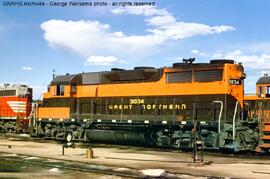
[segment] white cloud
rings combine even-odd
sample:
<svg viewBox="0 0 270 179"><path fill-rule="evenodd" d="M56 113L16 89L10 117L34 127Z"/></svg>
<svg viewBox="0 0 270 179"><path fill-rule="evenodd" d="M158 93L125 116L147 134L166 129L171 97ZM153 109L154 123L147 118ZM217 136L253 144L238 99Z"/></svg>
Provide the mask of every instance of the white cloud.
<svg viewBox="0 0 270 179"><path fill-rule="evenodd" d="M119 58L137 59L141 57L147 56L153 53L168 41L178 40L198 35L217 34L228 31L234 30L234 27L221 25L222 26L210 26L205 24L181 22L176 20L176 18L164 9L157 9L153 7L130 7L111 10L113 14L128 14L145 16L147 25L150 27L144 31L149 32L144 35L127 35L121 31L116 31L114 32L108 24L103 24L97 21L85 20L76 21L54 20L45 21L41 25L41 27L44 32L44 37L51 47L67 50L77 53L83 57L88 59L92 56L112 56Z"/></svg>
<svg viewBox="0 0 270 179"><path fill-rule="evenodd" d="M246 68L260 70L270 70L270 54L263 54L259 55L251 54L245 54L240 50L237 50L221 55L222 58L229 59L233 59L237 61L238 62L242 63Z"/></svg>
<svg viewBox="0 0 270 179"><path fill-rule="evenodd" d="M193 49L189 52L193 55L197 55L200 56L209 57L209 55L204 52L200 52L200 51L196 49Z"/></svg>
<svg viewBox="0 0 270 179"><path fill-rule="evenodd" d="M114 63L126 63L125 61L117 59L116 57L112 56L92 56L88 58L85 63L86 66L91 65L99 65L108 66L113 64Z"/></svg>
<svg viewBox="0 0 270 179"><path fill-rule="evenodd" d="M154 32L159 32L159 34L164 36L167 38L165 39L170 39L177 40L194 36L199 35L205 35L219 33L222 31L225 32L224 29L226 29L222 26L218 26L212 27L204 24L194 23L176 22L171 24L159 26L155 29L151 31ZM234 28L230 26L226 26L227 31L235 30L234 29Z"/></svg>
<svg viewBox="0 0 270 179"><path fill-rule="evenodd" d="M155 28L153 29L148 29L149 32L151 32L156 35L165 36L167 41L172 39L176 40L184 38L191 37L196 35L219 34L223 32L235 30L235 27L223 25L219 26L211 26L203 24L197 23L188 23L180 21L177 21L175 17L166 10L164 9L157 9L153 7L130 7L126 8L120 8L112 10L113 13L118 14L128 14L145 16L147 17L146 21L148 26L151 26Z"/></svg>
<svg viewBox="0 0 270 179"><path fill-rule="evenodd" d="M270 53L270 42L261 42L253 44L249 45L245 45L244 47L244 50L249 52L252 53Z"/></svg>
<svg viewBox="0 0 270 179"><path fill-rule="evenodd" d="M222 25L221 26L217 26L211 27L211 30L216 33L218 34L224 32L228 31L232 31L235 30L235 27Z"/></svg>
<svg viewBox="0 0 270 179"><path fill-rule="evenodd" d="M32 69L32 67L28 66L23 66L21 69L21 70L26 71L31 71Z"/></svg>
<svg viewBox="0 0 270 179"><path fill-rule="evenodd" d="M47 42L52 46L57 48L71 50L81 55L86 58L93 56L111 56L109 55L117 56L121 55L126 56L134 56L141 55L145 52L151 53L151 49L163 43L165 39L151 34L143 36L136 35L126 36L123 32L119 31L115 32L111 32L109 24L102 24L96 21L83 21L85 20L77 21L51 20L45 22L41 24L41 28L45 31L44 37Z"/></svg>
<svg viewBox="0 0 270 179"><path fill-rule="evenodd" d="M147 25L154 26L163 26L172 24L176 22L176 20L173 16L169 15L166 15L162 16L156 16L152 18L146 19L146 22L149 24Z"/></svg>
<svg viewBox="0 0 270 179"><path fill-rule="evenodd" d="M200 51L196 49L193 49L189 52L192 54L199 54Z"/></svg>

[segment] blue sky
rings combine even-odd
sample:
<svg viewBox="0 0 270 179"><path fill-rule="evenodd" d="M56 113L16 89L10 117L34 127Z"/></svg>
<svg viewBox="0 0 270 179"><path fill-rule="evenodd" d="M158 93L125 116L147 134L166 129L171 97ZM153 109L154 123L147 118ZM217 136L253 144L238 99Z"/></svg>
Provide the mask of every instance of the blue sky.
<svg viewBox="0 0 270 179"><path fill-rule="evenodd" d="M0 9L0 46L1 60L0 83L25 83L33 87L35 91L35 98L39 98L42 90L46 90L46 86L52 78L52 72L55 68L56 74L75 73L105 70L115 67L130 69L136 66L152 66L156 67L169 66L174 62L181 61L183 57L196 57L196 62L205 62L215 58L232 58L244 64L247 75L245 87L247 93L255 92L255 84L258 77L270 71L270 1L264 0L237 0L156 0L156 6L148 8L77 7L4 7L1 0Z"/></svg>

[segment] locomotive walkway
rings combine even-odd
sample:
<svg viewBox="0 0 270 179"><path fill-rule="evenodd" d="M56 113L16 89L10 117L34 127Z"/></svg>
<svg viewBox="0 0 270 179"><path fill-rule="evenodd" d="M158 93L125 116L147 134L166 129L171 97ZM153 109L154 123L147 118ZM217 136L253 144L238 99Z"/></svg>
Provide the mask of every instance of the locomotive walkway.
<svg viewBox="0 0 270 179"><path fill-rule="evenodd" d="M108 169L119 172L121 177L121 171L129 171L134 175L138 174L137 177L143 177L146 175L139 175L146 169L161 169L167 171L171 174L177 174L174 176L180 176L181 178L200 177L205 178L209 177L240 178L270 178L270 162L269 157L239 156L241 157L229 156L217 156L209 154L204 156L204 161L209 163L206 165L201 166L192 163L191 153L187 153L166 151L152 150L150 148L122 146L111 146L107 147L104 145L93 147L94 154L94 158L90 159L86 159L86 149L81 147L71 148L65 148L65 155L62 155L62 145L54 143L43 143L31 141L26 141L12 140L4 138L0 138L0 157L6 154L26 155L34 157L64 161L98 166L99 170Z"/></svg>

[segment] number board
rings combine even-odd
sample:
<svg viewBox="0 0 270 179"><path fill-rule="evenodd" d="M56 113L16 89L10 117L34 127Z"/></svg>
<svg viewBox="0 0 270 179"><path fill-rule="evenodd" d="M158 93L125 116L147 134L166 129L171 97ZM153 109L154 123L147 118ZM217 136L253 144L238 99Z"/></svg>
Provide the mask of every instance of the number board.
<svg viewBox="0 0 270 179"><path fill-rule="evenodd" d="M230 85L241 85L241 80L237 79L230 79L229 82Z"/></svg>

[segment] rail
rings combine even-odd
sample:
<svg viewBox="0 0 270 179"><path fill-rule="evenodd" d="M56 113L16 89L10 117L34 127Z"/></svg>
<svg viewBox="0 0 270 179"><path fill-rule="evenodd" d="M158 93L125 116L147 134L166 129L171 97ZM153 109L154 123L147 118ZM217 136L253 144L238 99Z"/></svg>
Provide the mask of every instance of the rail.
<svg viewBox="0 0 270 179"><path fill-rule="evenodd" d="M92 165L86 165L89 163L85 162L78 162L78 161L74 164L74 160L63 159L52 157L44 157L33 155L27 155L25 156L32 157L38 157L44 160L40 161L39 159L38 161L30 160L24 160L25 159L19 156L15 157L6 157L0 156L0 159L6 161L10 161L27 165L35 165L37 166L58 168L63 170L67 170L80 172L97 173L97 174L110 175L122 177L135 178L145 178L141 176L140 176L138 172L134 171L117 171L115 170L111 167L100 167L99 165L95 165L91 164ZM47 161L49 161L50 160L55 160L59 162L59 164L53 164ZM7 153L8 155L8 152L0 152L3 153Z"/></svg>

